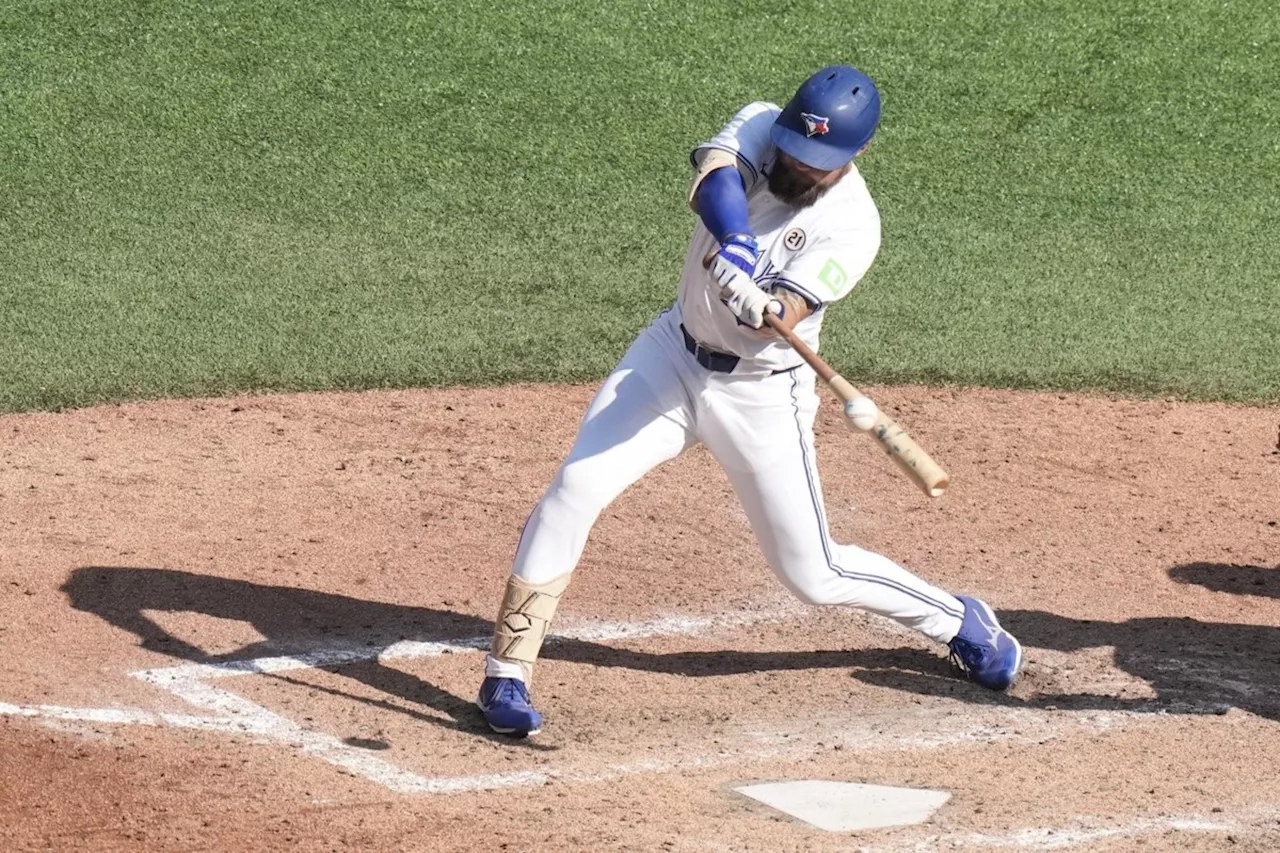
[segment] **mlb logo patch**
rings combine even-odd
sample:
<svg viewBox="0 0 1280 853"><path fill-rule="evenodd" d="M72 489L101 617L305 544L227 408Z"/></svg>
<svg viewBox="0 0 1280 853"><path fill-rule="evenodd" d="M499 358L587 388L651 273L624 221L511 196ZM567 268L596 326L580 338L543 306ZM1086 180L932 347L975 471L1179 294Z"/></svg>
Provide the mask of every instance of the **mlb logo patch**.
<svg viewBox="0 0 1280 853"><path fill-rule="evenodd" d="M805 124L806 130L806 137L812 137L816 135L826 135L829 131L829 118L805 112L801 112L801 117Z"/></svg>

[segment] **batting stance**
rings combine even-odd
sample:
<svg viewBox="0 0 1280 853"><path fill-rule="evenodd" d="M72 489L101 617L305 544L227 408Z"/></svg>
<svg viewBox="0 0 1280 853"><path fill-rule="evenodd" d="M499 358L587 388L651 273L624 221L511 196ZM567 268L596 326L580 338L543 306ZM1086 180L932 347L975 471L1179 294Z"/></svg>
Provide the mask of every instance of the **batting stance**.
<svg viewBox="0 0 1280 853"><path fill-rule="evenodd" d="M520 736L538 732L542 721L528 694L533 668L550 623L599 513L639 477L701 441L724 469L773 572L797 597L810 604L851 606L888 617L949 646L952 658L967 677L996 691L1012 685L1021 665L1022 649L983 601L949 593L922 580L880 554L831 540L815 460L813 424L819 403L813 370L762 321L769 311L816 351L825 309L847 294L873 263L880 244L879 213L853 160L865 149L879 122L880 95L870 78L849 66L830 66L809 77L783 109L764 101L747 105L691 156L694 175L689 203L699 217L683 267L676 302L640 334L592 400L567 458L526 522L499 611L478 703L493 731ZM718 247L708 269L703 262Z"/></svg>

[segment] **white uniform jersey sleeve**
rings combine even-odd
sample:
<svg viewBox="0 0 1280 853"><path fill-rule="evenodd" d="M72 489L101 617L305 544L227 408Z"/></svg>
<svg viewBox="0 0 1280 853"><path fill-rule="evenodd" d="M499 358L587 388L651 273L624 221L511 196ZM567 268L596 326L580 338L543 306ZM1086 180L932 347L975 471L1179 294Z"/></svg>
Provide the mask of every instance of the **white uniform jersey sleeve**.
<svg viewBox="0 0 1280 853"><path fill-rule="evenodd" d="M770 130L781 110L776 104L760 101L749 104L740 110L714 137L695 148L691 155L691 162L695 170L701 165L702 159L709 150L718 149L734 154L740 165L747 191L751 192L755 185L763 179L766 166L771 158L773 147L769 136Z"/></svg>

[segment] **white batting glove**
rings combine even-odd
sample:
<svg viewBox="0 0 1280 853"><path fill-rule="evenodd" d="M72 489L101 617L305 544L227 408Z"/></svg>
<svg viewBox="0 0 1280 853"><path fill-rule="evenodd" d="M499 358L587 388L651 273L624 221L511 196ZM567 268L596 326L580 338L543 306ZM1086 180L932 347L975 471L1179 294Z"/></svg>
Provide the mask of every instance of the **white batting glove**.
<svg viewBox="0 0 1280 853"><path fill-rule="evenodd" d="M754 329L760 329L764 324L764 315L766 311L780 317L785 313L782 303L760 289L750 275L718 254L713 260L708 270L710 277L720 288L720 298L740 321Z"/></svg>

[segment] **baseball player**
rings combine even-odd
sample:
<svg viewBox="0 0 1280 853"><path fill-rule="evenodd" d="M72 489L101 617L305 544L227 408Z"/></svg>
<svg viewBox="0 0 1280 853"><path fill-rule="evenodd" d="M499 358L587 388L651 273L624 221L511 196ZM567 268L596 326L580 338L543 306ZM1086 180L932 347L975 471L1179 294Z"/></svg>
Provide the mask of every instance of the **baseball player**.
<svg viewBox="0 0 1280 853"><path fill-rule="evenodd" d="M856 607L897 621L949 646L951 657L964 676L997 691L1013 684L1023 660L1020 645L984 602L936 588L880 554L833 541L829 533L815 459L813 424L819 403L813 370L762 321L769 311L816 351L825 310L847 294L873 263L880 244L879 213L853 160L867 147L880 119L880 95L869 77L849 66L830 66L809 77L783 109L768 102L750 103L691 155L693 174L689 205L699 218L687 253L675 303L638 336L591 402L570 453L525 524L496 622L477 703L493 731L518 736L534 734L543 722L528 693L533 668L553 615L600 512L637 478L698 443L704 443L726 473L768 562L782 583L805 603Z"/></svg>

